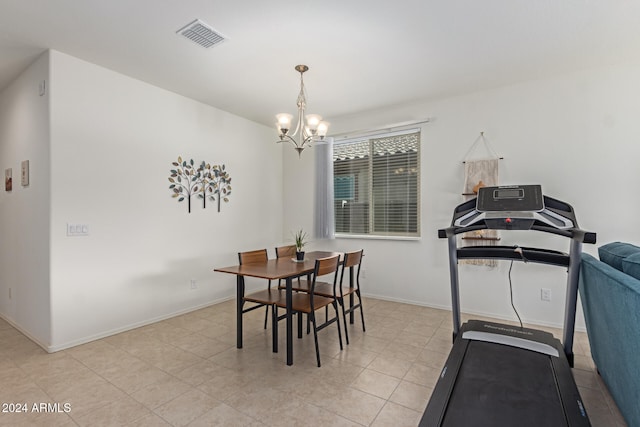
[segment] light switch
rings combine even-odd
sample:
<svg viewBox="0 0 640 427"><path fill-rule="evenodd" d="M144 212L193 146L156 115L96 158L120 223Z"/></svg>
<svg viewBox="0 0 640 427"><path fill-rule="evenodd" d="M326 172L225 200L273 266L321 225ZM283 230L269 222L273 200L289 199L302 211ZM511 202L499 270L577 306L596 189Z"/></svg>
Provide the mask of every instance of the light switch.
<svg viewBox="0 0 640 427"><path fill-rule="evenodd" d="M88 225L86 224L77 224L67 223L67 236L88 236L89 234Z"/></svg>

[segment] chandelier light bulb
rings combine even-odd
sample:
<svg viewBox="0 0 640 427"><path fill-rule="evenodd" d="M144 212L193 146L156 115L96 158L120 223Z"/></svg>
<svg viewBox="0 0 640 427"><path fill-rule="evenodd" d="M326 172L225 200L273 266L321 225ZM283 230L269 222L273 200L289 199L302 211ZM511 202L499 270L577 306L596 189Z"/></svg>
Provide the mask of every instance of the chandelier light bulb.
<svg viewBox="0 0 640 427"><path fill-rule="evenodd" d="M286 113L281 113L276 115L277 121L277 126L280 134L285 135L286 135L288 131L291 127L291 122L293 118L293 115Z"/></svg>
<svg viewBox="0 0 640 427"><path fill-rule="evenodd" d="M307 126L313 135L314 134L315 134L319 124L323 118L319 115L315 114L309 114L307 115L306 116Z"/></svg>
<svg viewBox="0 0 640 427"><path fill-rule="evenodd" d="M327 133L329 125L329 123L325 121L320 121L317 127L317 137L318 135L321 139L325 137Z"/></svg>

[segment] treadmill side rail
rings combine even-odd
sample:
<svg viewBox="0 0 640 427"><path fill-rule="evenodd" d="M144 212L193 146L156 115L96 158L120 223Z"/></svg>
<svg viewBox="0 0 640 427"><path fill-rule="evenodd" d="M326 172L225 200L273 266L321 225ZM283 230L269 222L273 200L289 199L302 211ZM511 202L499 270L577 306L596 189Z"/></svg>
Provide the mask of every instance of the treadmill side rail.
<svg viewBox="0 0 640 427"><path fill-rule="evenodd" d="M454 342L454 345L442 370L427 406L418 427L434 427L441 426L447 409L447 405L454 388L456 379L465 355L468 343L468 340L463 340L460 333Z"/></svg>
<svg viewBox="0 0 640 427"><path fill-rule="evenodd" d="M460 425L453 422L450 418L459 419L459 414L450 411L460 411L464 409L457 406L453 408L449 406L449 402L460 387L473 384L461 384L461 375L466 357L471 357L472 347L479 341L463 338L474 332L484 333L488 330L495 330L495 335L502 334L509 337L527 336L549 347L555 347L557 357L539 353L517 347L513 351L539 355L549 361L541 365L548 367L552 377L551 381L556 386L552 388L558 393L555 398L562 409L558 414L559 418L551 425L557 425L577 427L589 427L590 423L567 360L564 356L561 342L551 334L544 331L526 328L521 330L517 327L497 323L474 320L470 320L462 326L436 384L431 397L419 424L420 427L431 427L447 425ZM484 426L494 426L490 418L495 418L496 413L487 413L487 419L478 418L473 425ZM536 424L549 415L543 411L540 415L540 419L533 419L521 420L522 425L549 425L550 424ZM479 399L482 401L467 401L473 406L488 404L482 396L473 394L466 397L473 399ZM522 377L529 375L539 376L543 373L535 369L535 373L528 372L522 372ZM490 363L489 359L481 363ZM510 425L518 421L514 419Z"/></svg>
<svg viewBox="0 0 640 427"><path fill-rule="evenodd" d="M556 373L556 379L558 387L558 391L562 401L568 426L589 426L591 425L572 373L571 368L568 362L565 358L552 358L552 362L553 368Z"/></svg>

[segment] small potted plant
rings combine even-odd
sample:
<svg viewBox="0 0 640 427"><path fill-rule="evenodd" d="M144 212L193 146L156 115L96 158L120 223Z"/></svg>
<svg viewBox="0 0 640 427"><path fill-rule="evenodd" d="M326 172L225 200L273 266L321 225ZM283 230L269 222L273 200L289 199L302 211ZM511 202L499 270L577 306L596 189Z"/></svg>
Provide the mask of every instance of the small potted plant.
<svg viewBox="0 0 640 427"><path fill-rule="evenodd" d="M307 234L300 228L294 235L296 250L296 260L300 261L304 260L304 255L305 253L303 249L306 243Z"/></svg>

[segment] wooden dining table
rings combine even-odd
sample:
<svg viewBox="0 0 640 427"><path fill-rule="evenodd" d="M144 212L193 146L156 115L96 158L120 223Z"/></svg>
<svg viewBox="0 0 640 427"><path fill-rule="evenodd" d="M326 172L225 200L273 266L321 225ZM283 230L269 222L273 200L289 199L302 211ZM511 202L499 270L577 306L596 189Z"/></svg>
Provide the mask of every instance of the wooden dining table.
<svg viewBox="0 0 640 427"><path fill-rule="evenodd" d="M290 258L271 259L265 262L236 265L214 269L215 272L227 273L236 275L237 280L237 348L243 348L243 308L245 288L245 277L251 277L272 280L285 280L286 286L286 345L287 349L286 362L289 366L293 364L293 336L292 287L293 279L313 273L315 266L315 260L343 254L339 252L319 251L305 252L304 261L300 262ZM274 351L277 351L276 334L274 330L274 344Z"/></svg>

